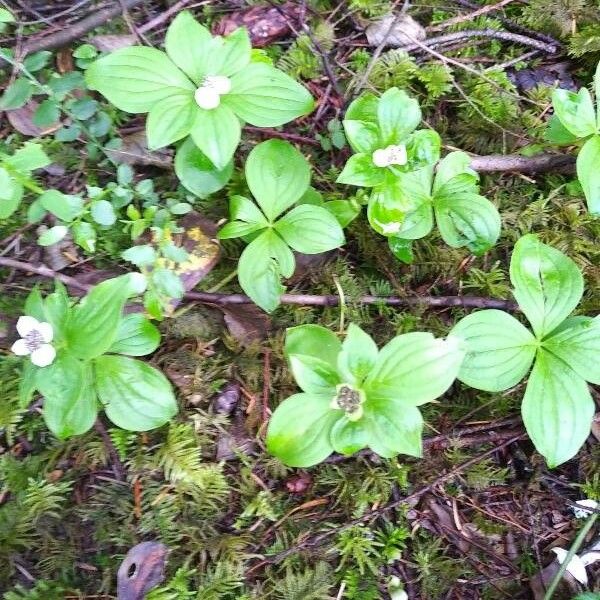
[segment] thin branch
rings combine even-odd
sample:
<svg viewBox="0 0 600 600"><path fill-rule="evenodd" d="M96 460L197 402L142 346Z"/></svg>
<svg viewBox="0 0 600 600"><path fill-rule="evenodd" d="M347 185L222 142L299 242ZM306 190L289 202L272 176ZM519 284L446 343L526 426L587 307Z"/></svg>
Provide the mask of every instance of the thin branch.
<svg viewBox="0 0 600 600"><path fill-rule="evenodd" d="M495 155L471 156L471 168L479 172L512 172L541 173L551 171L556 171L573 172L575 165L575 157L571 155L543 153L538 155L528 157L520 155Z"/></svg>
<svg viewBox="0 0 600 600"><path fill-rule="evenodd" d="M21 57L42 50L51 50L59 48L66 45L75 40L82 37L90 31L112 19L122 14L123 8L129 9L143 2L143 0L122 0L122 2L117 1L113 5L99 10L91 14L66 28L60 29L49 34L32 39L25 44L22 50Z"/></svg>
<svg viewBox="0 0 600 600"><path fill-rule="evenodd" d="M407 51L412 51L420 48L424 45L430 48L437 47L446 44L469 39L476 37L484 37L501 40L518 44L530 46L549 54L555 54L559 48L557 45L548 43L525 36L525 35L491 29L484 29L482 30L465 30L431 38L424 40L419 44L415 42L399 47L399 49Z"/></svg>
<svg viewBox="0 0 600 600"><path fill-rule="evenodd" d="M439 31L460 23L467 21L471 21L477 17L499 10L508 4L509 4L516 0L503 0L493 5L488 5L478 9L470 13L456 16L440 23L434 26L428 27L426 31Z"/></svg>
<svg viewBox="0 0 600 600"><path fill-rule="evenodd" d="M422 296L400 297L385 297L366 295L358 298L358 303L370 305L405 306L452 307L477 308L493 308L514 311L518 310L518 306L512 301L470 296ZM6 267L39 275L44 277L57 279L65 284L81 291L87 291L93 286L79 282L73 277L59 273L43 265L38 266L4 257L0 257L0 267ZM200 292L187 292L184 297L188 300L209 304L226 305L252 304L253 302L248 296L241 294L231 294ZM339 304L339 295L282 294L280 298L283 304L322 306L335 306Z"/></svg>

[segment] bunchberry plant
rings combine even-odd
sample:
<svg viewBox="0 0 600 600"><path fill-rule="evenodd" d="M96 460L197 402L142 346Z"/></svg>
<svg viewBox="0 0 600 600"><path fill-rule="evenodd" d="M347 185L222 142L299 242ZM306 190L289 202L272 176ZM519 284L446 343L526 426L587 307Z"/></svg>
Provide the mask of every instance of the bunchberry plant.
<svg viewBox="0 0 600 600"><path fill-rule="evenodd" d="M313 106L313 99L307 90L288 76L262 60L254 61L247 30L240 28L224 38L212 35L187 12L180 12L168 28L165 43L166 53L154 48L135 46L115 51L91 64L86 71L86 80L89 87L100 92L119 109L132 113L148 113L146 128L149 147L153 149L164 147L190 135L196 145L208 158L219 172L226 169L240 140L241 128L244 122L260 127L279 126L309 112Z"/></svg>
<svg viewBox="0 0 600 600"><path fill-rule="evenodd" d="M475 388L493 392L505 390L518 384L531 369L522 404L522 415L528 433L536 447L552 468L575 456L589 434L594 411L594 404L586 382L600 384L600 317L570 316L582 297L584 286L583 278L575 263L559 251L542 243L533 235L526 235L516 243L510 263L510 274L514 296L532 328L533 333L511 315L499 310L478 311L462 319L452 330L450 337L460 340L467 354L458 376L461 381Z"/></svg>
<svg viewBox="0 0 600 600"><path fill-rule="evenodd" d="M76 304L72 302L61 284L57 284L55 291L43 298L37 288L32 291L25 304L24 315L18 320L17 330L21 338L11 347L14 353L26 358L20 388L21 405L27 406L36 390L43 396L43 415L48 428L60 439L83 433L91 428L101 407L114 424L127 430L142 431L157 427L168 421L178 410L170 384L164 375L148 364L131 357L153 353L160 341L159 331L141 314L135 313L124 315L123 310L127 299L142 292L145 283L139 274L130 274L101 282Z"/></svg>
<svg viewBox="0 0 600 600"><path fill-rule="evenodd" d="M397 257L406 262L412 262L411 241L425 236L431 232L435 222L442 238L448 245L455 248L466 247L475 255L482 255L495 244L500 234L501 220L499 212L489 200L479 194L479 175L469 167L470 159L466 153L458 151L449 154L439 162L436 169L431 164L416 171L398 174L404 195L417 207L405 216L403 221L395 223L389 221L389 213L385 207L378 206L370 211L370 220L372 225L378 232L388 236L390 247ZM388 233L396 223L399 228L392 236Z"/></svg>
<svg viewBox="0 0 600 600"><path fill-rule="evenodd" d="M347 162L337 181L344 184L372 188L368 206L368 216L372 227L384 236L397 234L406 214L416 209L419 205L408 196L402 186L400 175L435 163L439 160L441 140L434 130L416 129L421 121L421 112L418 102L397 88L390 88L379 98L369 93L362 96L352 102L347 110L343 124L348 142L356 153Z"/></svg>
<svg viewBox="0 0 600 600"><path fill-rule="evenodd" d="M5 219L11 216L19 207L24 196L26 190L39 194L43 194L44 190L38 186L32 178L32 171L50 165L50 160L39 144L27 143L12 155L0 153L0 219Z"/></svg>
<svg viewBox="0 0 600 600"><path fill-rule="evenodd" d="M577 175L583 189L587 202L588 208L591 214L600 215L600 62L595 72L594 83L596 103L595 109L591 95L587 88L581 88L577 93L563 89L557 89L553 92L552 101L555 114L551 120L547 135L549 141L559 144L571 144L583 142L576 161Z"/></svg>
<svg viewBox="0 0 600 600"><path fill-rule="evenodd" d="M300 152L287 142L279 140L269 140L258 145L250 152L245 165L246 182L256 202L242 196L233 196L230 200L230 221L218 233L220 239L243 237L250 242L240 257L238 265L238 277L241 287L255 303L268 312L273 311L279 304L281 295L285 290L280 279L290 277L295 269L295 259L292 250L307 254L321 253L341 246L345 242L343 230L335 216L326 207L308 203L302 203L289 210L309 190L310 176L310 166Z"/></svg>
<svg viewBox="0 0 600 600"><path fill-rule="evenodd" d="M305 467L320 463L334 451L349 455L367 446L382 457L392 457L400 453L420 457L422 450L422 433L423 421L418 406L431 401L443 394L455 380L464 356L455 339L436 339L430 333L415 332L396 336L380 350L370 336L352 323L343 343L329 330L317 325L305 325L287 329L285 351L292 373L303 392L289 397L278 406L270 421L267 436L267 449L287 465Z"/></svg>

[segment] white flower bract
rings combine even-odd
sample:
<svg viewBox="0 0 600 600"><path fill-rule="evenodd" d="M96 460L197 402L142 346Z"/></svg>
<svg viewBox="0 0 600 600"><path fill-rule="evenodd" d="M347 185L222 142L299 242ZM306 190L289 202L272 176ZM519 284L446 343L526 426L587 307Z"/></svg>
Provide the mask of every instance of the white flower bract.
<svg viewBox="0 0 600 600"><path fill-rule="evenodd" d="M573 512L575 517L579 519L586 518L593 512L585 509L587 508L596 509L600 506L598 504L595 500L589 499L584 499L576 502L577 506L572 506Z"/></svg>
<svg viewBox="0 0 600 600"><path fill-rule="evenodd" d="M387 167L391 165L397 165L401 166L407 164L407 155L406 146L402 144L398 145L390 145L383 149L377 149L372 154L372 160L375 166L380 167Z"/></svg>
<svg viewBox="0 0 600 600"><path fill-rule="evenodd" d="M51 325L46 322L40 322L32 316L21 316L17 322L16 328L21 338L14 343L11 348L12 352L19 356L29 356L32 363L39 367L44 367L49 365L54 361L56 354L54 347L50 343L53 338L53 330Z"/></svg>
<svg viewBox="0 0 600 600"><path fill-rule="evenodd" d="M197 104L201 109L210 110L216 108L220 105L220 97L225 94L229 93L231 89L231 82L229 78L225 76L215 75L217 76L208 76L203 80L202 84L195 92L194 97Z"/></svg>

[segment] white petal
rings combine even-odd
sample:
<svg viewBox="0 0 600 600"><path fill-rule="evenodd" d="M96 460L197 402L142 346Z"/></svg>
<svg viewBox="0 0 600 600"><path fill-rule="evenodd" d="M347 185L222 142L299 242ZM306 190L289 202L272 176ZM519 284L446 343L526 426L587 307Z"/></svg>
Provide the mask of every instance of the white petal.
<svg viewBox="0 0 600 600"><path fill-rule="evenodd" d="M27 356L30 352L28 348L24 339L18 339L11 347L11 351L15 354L19 356Z"/></svg>
<svg viewBox="0 0 600 600"><path fill-rule="evenodd" d="M54 347L49 344L44 344L31 353L31 362L35 365L39 367L45 367L49 365L54 361L56 354Z"/></svg>
<svg viewBox="0 0 600 600"><path fill-rule="evenodd" d="M373 163L378 167L388 167L389 163L388 149L378 149L373 152L372 157Z"/></svg>
<svg viewBox="0 0 600 600"><path fill-rule="evenodd" d="M229 78L225 76L218 75L216 76L211 76L208 78L206 78L210 80L210 86L220 95L226 94L230 92L231 88L231 82Z"/></svg>
<svg viewBox="0 0 600 600"><path fill-rule="evenodd" d="M407 153L405 145L394 145L387 148L390 158L390 164L403 165L407 163Z"/></svg>
<svg viewBox="0 0 600 600"><path fill-rule="evenodd" d="M52 325L46 322L40 322L36 328L42 337L43 341L47 343L51 342L53 338L53 330Z"/></svg>
<svg viewBox="0 0 600 600"><path fill-rule="evenodd" d="M17 320L16 328L20 336L24 337L33 330L37 328L39 324L38 320L33 317L29 316L22 316Z"/></svg>
<svg viewBox="0 0 600 600"><path fill-rule="evenodd" d="M582 562L586 566L593 564L596 562L600 561L600 552L595 551L591 551L591 552L584 553L581 557Z"/></svg>
<svg viewBox="0 0 600 600"><path fill-rule="evenodd" d="M591 514L591 511L585 510L585 508L578 508L581 507L588 507L594 509L598 508L598 504L595 500L589 499L585 499L576 501L577 507L572 507L575 517L580 519L585 518Z"/></svg>
<svg viewBox="0 0 600 600"><path fill-rule="evenodd" d="M196 90L194 97L196 102L199 107L206 110L210 110L215 108L219 106L220 102L220 97L218 93L214 89L207 87L201 87Z"/></svg>
<svg viewBox="0 0 600 600"><path fill-rule="evenodd" d="M584 585L587 585L588 579L584 563L578 555L574 555L568 565L566 569L577 581ZM557 555L557 559L560 565L565 561L568 553L565 549L557 547L551 550Z"/></svg>

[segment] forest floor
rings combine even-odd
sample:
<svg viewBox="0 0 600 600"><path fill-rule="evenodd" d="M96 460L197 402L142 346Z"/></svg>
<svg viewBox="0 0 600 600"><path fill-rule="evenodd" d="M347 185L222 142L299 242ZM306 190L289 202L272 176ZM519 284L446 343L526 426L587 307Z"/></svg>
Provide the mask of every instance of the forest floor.
<svg viewBox="0 0 600 600"><path fill-rule="evenodd" d="M569 548L582 525L571 510L575 500L600 496L600 424L575 458L550 471L527 438L519 413L524 384L503 393L479 392L457 383L437 402L422 407L426 425L423 459L381 459L367 450L351 457L334 456L310 470L287 468L265 451L264 437L270 413L296 389L283 357L284 331L291 326L313 322L336 330L348 322L358 323L381 345L400 332L423 330L442 336L472 308L435 303L437 297L475 296L487 300L510 300L509 255L518 237L532 231L573 258L584 273L587 288L579 310L588 316L600 313L600 223L588 215L569 160L560 168L504 171L493 154L529 156L547 148L544 138L553 86L575 89L590 82L600 54L600 7L596 0L507 0L485 3L462 0L311 0L305 3L222 0L86 2L30 0L4 3L22 25L0 33L2 49L50 52L38 77L79 73L88 64L89 46L110 50L133 36L159 48L172 14L186 7L214 31L227 32L242 24L278 67L304 83L318 101L315 112L274 131L245 127L231 182L208 199L192 199L195 214L185 216L209 234L227 214L227 195L244 191L243 158L258 141L275 136L293 142L312 163L314 185L328 199L360 197L356 189L333 183L350 154L341 125L345 108L361 89L404 88L421 103L425 124L441 133L445 151L458 148L481 157L482 192L503 214L503 234L497 245L481 258L447 247L436 232L415 244L413 265L401 264L361 214L347 229L344 249L324 255L302 257L287 292L328 297L284 304L269 317L251 304L229 304L213 294L241 293L234 275L241 245L228 239L196 274L194 291L210 295L186 300L160 325L164 341L150 360L164 370L178 390L180 413L167 427L141 434L122 431L102 420L87 434L61 442L50 435L40 416L40 402L21 409L17 396L20 362L9 354L13 326L29 290L36 284L50 290L52 281L39 268L82 286L127 269L120 256L130 239L117 225L104 231L91 256L69 243L40 250L35 229L20 212L0 225L0 591L5 599L117 598L117 568L130 548L143 541L161 542L169 551L162 579L160 546L141 559L149 583L160 584L146 597L152 600L213 599L342 600L403 599L394 586L401 582L410 600L540 599L556 568L554 547ZM64 101L93 97L96 103L87 125L108 118L99 151L89 144L84 129L59 134L60 124L43 129L32 121L32 105L0 114L0 151L9 152L38 136L54 163L36 176L41 185L73 194L117 181L128 189L149 178L160 198L186 202L191 198L173 173L171 151L147 152L140 138L145 118L117 112L102 97L75 86ZM365 36L365 29L391 10L411 16L412 35L423 41L396 50ZM553 597L571 599L585 590L570 578ZM365 296L396 297L398 304L363 302ZM600 576L589 568L589 590L600 591ZM72 36L82 18L89 24ZM123 600L143 597L128 591Z"/></svg>

